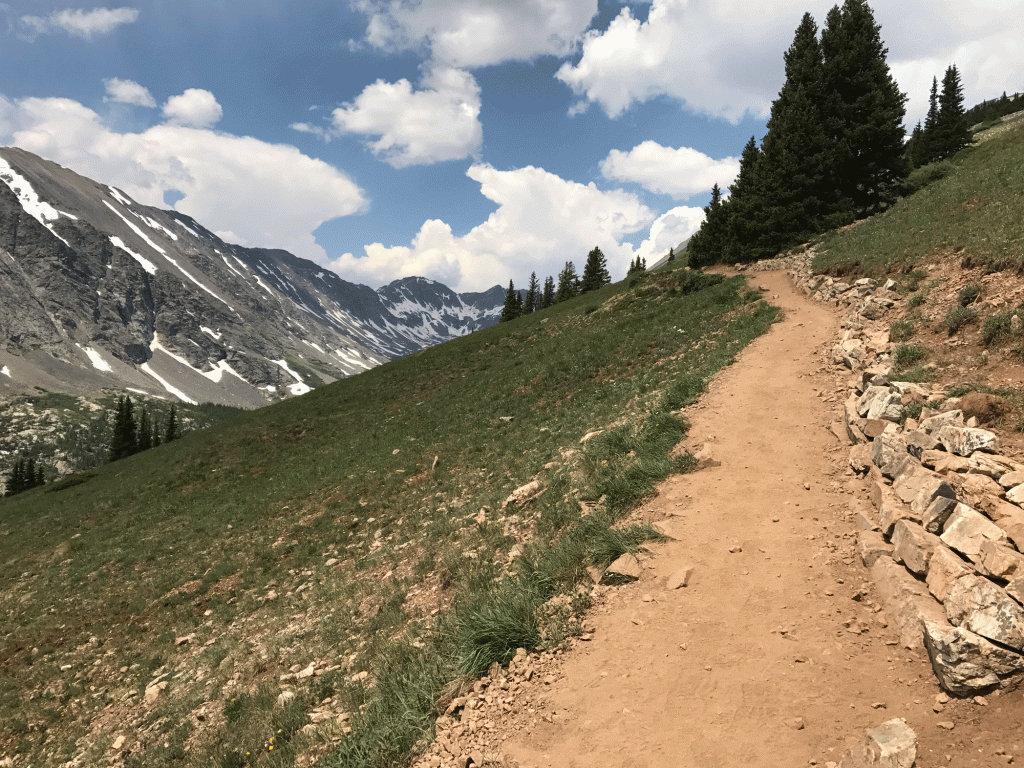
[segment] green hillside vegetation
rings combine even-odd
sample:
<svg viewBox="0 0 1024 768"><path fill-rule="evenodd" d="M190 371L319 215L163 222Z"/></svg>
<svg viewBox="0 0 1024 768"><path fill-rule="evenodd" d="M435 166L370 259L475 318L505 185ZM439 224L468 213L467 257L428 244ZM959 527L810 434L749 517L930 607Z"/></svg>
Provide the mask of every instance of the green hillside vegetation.
<svg viewBox="0 0 1024 768"><path fill-rule="evenodd" d="M943 255L957 255L965 267L982 266L991 272L1007 269L1024 272L1024 191L1024 123L1019 123L953 158L918 169L910 179L912 185L921 188L882 214L859 223L854 227L828 233L819 240L814 269L836 275L855 274L879 277L894 272L910 272L925 259Z"/></svg>
<svg viewBox="0 0 1024 768"><path fill-rule="evenodd" d="M509 659L517 647L554 647L575 631L586 604L586 566L603 566L656 534L649 528L618 523L668 473L690 469L692 457L670 455L688 427L678 410L700 395L708 379L773 322L776 313L741 281L688 270L677 261L670 269L644 274L420 353L104 466L0 501L0 755L18 755L18 765L105 764L116 733L130 737L127 766L292 766L298 754L324 755L329 766L396 766L430 736L438 702L463 680ZM316 706L350 714L348 735L333 721L304 732ZM535 479L540 484L525 505L502 506L512 491ZM166 689L145 705L145 691L160 684ZM560 609L548 601L560 593L571 597ZM276 700L283 689L296 694L281 706ZM585 433L604 432L581 445Z"/></svg>

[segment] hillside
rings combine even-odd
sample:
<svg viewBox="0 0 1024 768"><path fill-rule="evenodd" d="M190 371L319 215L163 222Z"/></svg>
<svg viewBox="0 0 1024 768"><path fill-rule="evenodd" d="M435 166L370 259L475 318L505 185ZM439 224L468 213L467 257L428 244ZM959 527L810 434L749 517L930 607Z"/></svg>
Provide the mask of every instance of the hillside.
<svg viewBox="0 0 1024 768"><path fill-rule="evenodd" d="M555 646L575 630L587 600L581 595L534 623L541 604L587 580L585 566L601 567L655 533L648 528L612 528L665 474L692 466L688 458L668 455L687 427L675 412L700 394L706 380L771 323L775 313L740 282L679 269L641 275L601 291L406 357L114 464L0 502L1 627L0 750L34 764L121 762L140 765L240 765L253 763L281 765L332 752L331 765L393 765L433 728L434 703L446 686L513 654L517 646Z"/></svg>

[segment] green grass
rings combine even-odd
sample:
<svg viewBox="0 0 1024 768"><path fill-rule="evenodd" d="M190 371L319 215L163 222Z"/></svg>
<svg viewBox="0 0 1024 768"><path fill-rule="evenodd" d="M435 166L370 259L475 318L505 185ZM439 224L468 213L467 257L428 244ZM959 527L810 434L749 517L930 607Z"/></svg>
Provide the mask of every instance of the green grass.
<svg viewBox="0 0 1024 768"><path fill-rule="evenodd" d="M980 266L990 271L1024 269L1024 231L1018 223L1024 219L1024 128L1018 127L993 138L951 160L947 173L910 196L902 199L887 211L846 230L829 233L821 239L813 266L816 271L834 274L854 274L880 277L892 272L907 272L937 253L958 254L965 266Z"/></svg>
<svg viewBox="0 0 1024 768"><path fill-rule="evenodd" d="M920 345L900 344L895 349L893 355L893 359L895 367L898 372L903 372L910 369L925 358L928 354L928 349Z"/></svg>
<svg viewBox="0 0 1024 768"><path fill-rule="evenodd" d="M139 765L249 765L256 755L284 767L312 742L300 729L327 689L355 728L325 765L393 766L430 735L438 696L461 677L508 658L517 645L548 644L570 633L581 604L553 611L546 606L555 594L574 595L589 565L601 566L655 534L648 528L621 529L617 521L653 490L656 481L692 464L668 455L688 427L677 411L700 395L709 378L774 321L777 312L735 280L678 269L662 270L445 344L100 468L53 493L38 489L0 502L0 619L6 661L0 668L0 747L40 765L87 734L97 713L133 692L148 741L132 748ZM285 724L274 704L282 675L315 662L332 672L288 685L297 694ZM190 748L180 760L179 747L196 706L213 699L222 707L234 696L245 704L188 734ZM40 694L54 678L76 679L88 693L57 701ZM162 666L169 691L150 709L139 704L148 681ZM542 484L538 496L526 506L501 507L511 491L535 478ZM107 742L93 737L83 759L100 764ZM595 512L583 518L579 501L601 501ZM292 735L272 751L267 746L278 730ZM359 671L370 671L372 686L350 680ZM599 428L605 433L581 446L580 437ZM7 726L21 718L32 727L25 733Z"/></svg>

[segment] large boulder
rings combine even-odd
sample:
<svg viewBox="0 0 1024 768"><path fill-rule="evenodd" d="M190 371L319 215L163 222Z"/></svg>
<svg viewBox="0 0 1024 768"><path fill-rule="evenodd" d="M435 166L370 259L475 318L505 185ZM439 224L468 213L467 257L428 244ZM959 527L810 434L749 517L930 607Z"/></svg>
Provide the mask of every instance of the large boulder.
<svg viewBox="0 0 1024 768"><path fill-rule="evenodd" d="M937 679L944 690L956 696L968 696L983 693L1000 685L1002 679L1024 671L1024 657L1014 652L999 647L980 636L963 628L950 626L946 621L927 621L924 627L924 643Z"/></svg>
<svg viewBox="0 0 1024 768"><path fill-rule="evenodd" d="M947 623L946 613L943 608L932 596L925 587L902 566L897 564L890 558L880 558L870 568L871 575L888 614L892 619L899 633L901 644L908 649L919 648L924 645L923 630L926 621Z"/></svg>
<svg viewBox="0 0 1024 768"><path fill-rule="evenodd" d="M944 546L940 546L933 550L928 563L928 570L926 580L929 591L941 602L945 602L951 587L961 577L974 574L974 568L951 550Z"/></svg>
<svg viewBox="0 0 1024 768"><path fill-rule="evenodd" d="M944 426L936 432L935 436L947 451L956 455L966 457L979 450L994 451L998 449L998 439L995 434L987 430L977 428L954 426Z"/></svg>
<svg viewBox="0 0 1024 768"><path fill-rule="evenodd" d="M1010 547L992 541L988 540L982 542L980 554L979 570L986 575L1004 581L1010 581L1024 574L1024 555Z"/></svg>
<svg viewBox="0 0 1024 768"><path fill-rule="evenodd" d="M895 523L892 536L893 552L893 559L904 564L908 570L919 576L925 576L928 572L928 565L934 551L944 546L938 536L927 532L921 525L905 519L901 519Z"/></svg>
<svg viewBox="0 0 1024 768"><path fill-rule="evenodd" d="M987 540L1006 545L1007 541L1006 533L998 526L990 521L980 513L964 504L960 503L946 521L941 538L944 543L975 563L979 562L982 543Z"/></svg>
<svg viewBox="0 0 1024 768"><path fill-rule="evenodd" d="M962 577L951 585L944 604L950 624L961 627L992 641L1019 651L1024 650L1024 609L1003 590L987 579L976 575L968 575Z"/></svg>

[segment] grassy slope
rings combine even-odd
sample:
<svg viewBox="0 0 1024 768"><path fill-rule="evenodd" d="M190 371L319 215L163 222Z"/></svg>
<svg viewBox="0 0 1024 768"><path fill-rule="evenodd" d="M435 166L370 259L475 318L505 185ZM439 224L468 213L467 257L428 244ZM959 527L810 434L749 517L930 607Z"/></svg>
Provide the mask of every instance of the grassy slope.
<svg viewBox="0 0 1024 768"><path fill-rule="evenodd" d="M908 271L923 260L937 253L961 254L968 266L986 266L992 271L1007 269L1024 270L1024 158L1024 125L1018 123L1015 128L1003 131L953 159L954 169L949 175L899 202L884 214L865 221L850 229L831 233L822 238L814 269L840 274L852 273L879 276L895 271Z"/></svg>
<svg viewBox="0 0 1024 768"><path fill-rule="evenodd" d="M244 765L263 755L263 764L292 765L297 751L316 747L316 737L294 735L325 696L356 716L356 732L335 749L332 765L388 765L430 729L432 697L453 678L504 657L510 645L542 642L535 620L537 606L556 591L571 589L587 562L603 563L636 543L644 532L616 534L608 528L674 466L667 455L686 428L670 411L693 400L707 379L772 322L775 313L732 279L692 293L695 274L677 270L651 274L411 356L103 468L81 485L34 490L0 504L0 753L29 755L36 765L58 764L75 756L98 765L116 732L130 735L135 765ZM315 661L327 673L289 686L298 696L288 708L274 708L280 676ZM510 491L537 477L544 493L524 509L500 507ZM487 629L495 604L524 615L519 627ZM561 547L527 546L527 556L512 563L510 549L536 535ZM153 706L140 703L147 684L163 679L169 686ZM578 501L604 495L604 512L583 520ZM357 670L369 670L377 687L349 681ZM615 427L581 448L584 432ZM109 727L92 728L101 711ZM534 635L515 637L524 622Z"/></svg>

